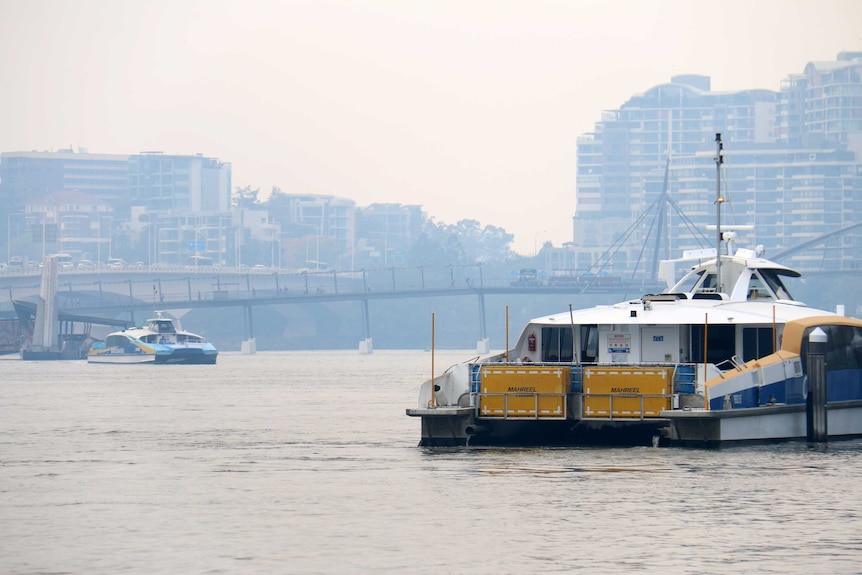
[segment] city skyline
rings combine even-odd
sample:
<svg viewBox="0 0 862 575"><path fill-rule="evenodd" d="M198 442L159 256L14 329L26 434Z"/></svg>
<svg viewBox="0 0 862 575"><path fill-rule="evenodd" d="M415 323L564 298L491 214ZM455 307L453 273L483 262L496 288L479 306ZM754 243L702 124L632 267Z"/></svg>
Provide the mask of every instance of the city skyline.
<svg viewBox="0 0 862 575"><path fill-rule="evenodd" d="M718 11L704 10L705 4L678 2L474 2L460 3L338 2L151 2L143 6L129 2L39 0L0 4L0 66L7 89L0 98L0 151L18 151L86 148L89 152L132 154L155 149L171 154L203 154L233 164L233 186L259 188L264 196L276 185L287 193L327 194L353 199L359 205L388 202L418 205L440 222L476 219L515 234L514 251L528 255L545 241L570 242L575 204L576 138L592 129L604 110L617 108L633 95L683 73L711 76L713 90L778 89L782 78L801 71L809 61L832 60L841 50L862 50L862 5L852 1L722 2Z"/></svg>

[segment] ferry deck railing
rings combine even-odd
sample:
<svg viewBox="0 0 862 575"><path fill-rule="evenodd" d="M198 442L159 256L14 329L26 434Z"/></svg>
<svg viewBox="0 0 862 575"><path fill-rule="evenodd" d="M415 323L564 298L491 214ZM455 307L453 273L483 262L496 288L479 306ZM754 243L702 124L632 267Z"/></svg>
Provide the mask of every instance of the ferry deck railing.
<svg viewBox="0 0 862 575"><path fill-rule="evenodd" d="M479 412L476 417L486 419L497 419L538 420L559 419L564 420L568 418L568 400L569 394L565 393L486 393L476 394L484 398L499 397L503 397L503 407L501 415L492 415L482 414L477 400L476 405ZM555 399L560 399L561 403L561 409L559 413L551 412L545 414L540 411L540 398ZM526 398L533 398L533 409L509 409L509 397L521 399Z"/></svg>

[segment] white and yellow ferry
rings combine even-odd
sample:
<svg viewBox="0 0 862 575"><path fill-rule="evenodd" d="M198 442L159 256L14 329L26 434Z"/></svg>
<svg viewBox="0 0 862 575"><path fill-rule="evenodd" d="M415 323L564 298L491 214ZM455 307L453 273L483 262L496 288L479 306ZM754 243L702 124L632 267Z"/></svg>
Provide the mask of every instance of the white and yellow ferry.
<svg viewBox="0 0 862 575"><path fill-rule="evenodd" d="M826 337L825 366L827 423L820 427L830 438L862 435L862 321L810 307L793 299L788 284L801 273L763 258L762 250L738 249L731 255L721 255L721 239L716 249L688 253L698 262L677 283L664 292L610 305L578 310L569 310L528 321L514 346L502 353L460 363L421 385L418 406L407 410L407 415L421 418L421 446L491 445L568 445L613 443L650 445L671 443L716 445L734 441L806 439L810 414L807 338L819 328ZM719 214L718 238L722 238Z"/></svg>

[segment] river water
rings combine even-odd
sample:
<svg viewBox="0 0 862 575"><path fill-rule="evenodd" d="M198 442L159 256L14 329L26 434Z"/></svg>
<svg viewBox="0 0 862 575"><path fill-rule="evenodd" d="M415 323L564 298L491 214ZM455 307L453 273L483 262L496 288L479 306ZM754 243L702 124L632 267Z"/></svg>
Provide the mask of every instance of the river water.
<svg viewBox="0 0 862 575"><path fill-rule="evenodd" d="M371 355L343 352L222 353L216 366L92 365L82 362L23 362L16 359L0 359L0 573L7 574L295 574L388 573L430 574L613 573L862 573L862 441L813 446L801 443L716 450L657 448L486 449L418 449L420 423L403 412L415 404L418 384L431 374L431 353L415 351L377 351ZM446 351L435 354L436 373L471 353Z"/></svg>

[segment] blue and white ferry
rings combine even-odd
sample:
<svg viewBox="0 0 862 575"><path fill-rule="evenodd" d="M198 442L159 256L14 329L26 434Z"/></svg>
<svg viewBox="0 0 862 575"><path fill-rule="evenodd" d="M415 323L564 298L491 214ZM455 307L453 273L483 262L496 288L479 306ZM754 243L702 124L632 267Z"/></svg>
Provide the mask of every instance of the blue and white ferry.
<svg viewBox="0 0 862 575"><path fill-rule="evenodd" d="M141 327L135 327L112 333L107 336L104 342L96 342L91 346L87 357L89 363L112 363L116 364L139 363L204 364L216 364L218 350L200 335L182 330L178 320L164 316L164 312L156 312L156 318L147 319Z"/></svg>

